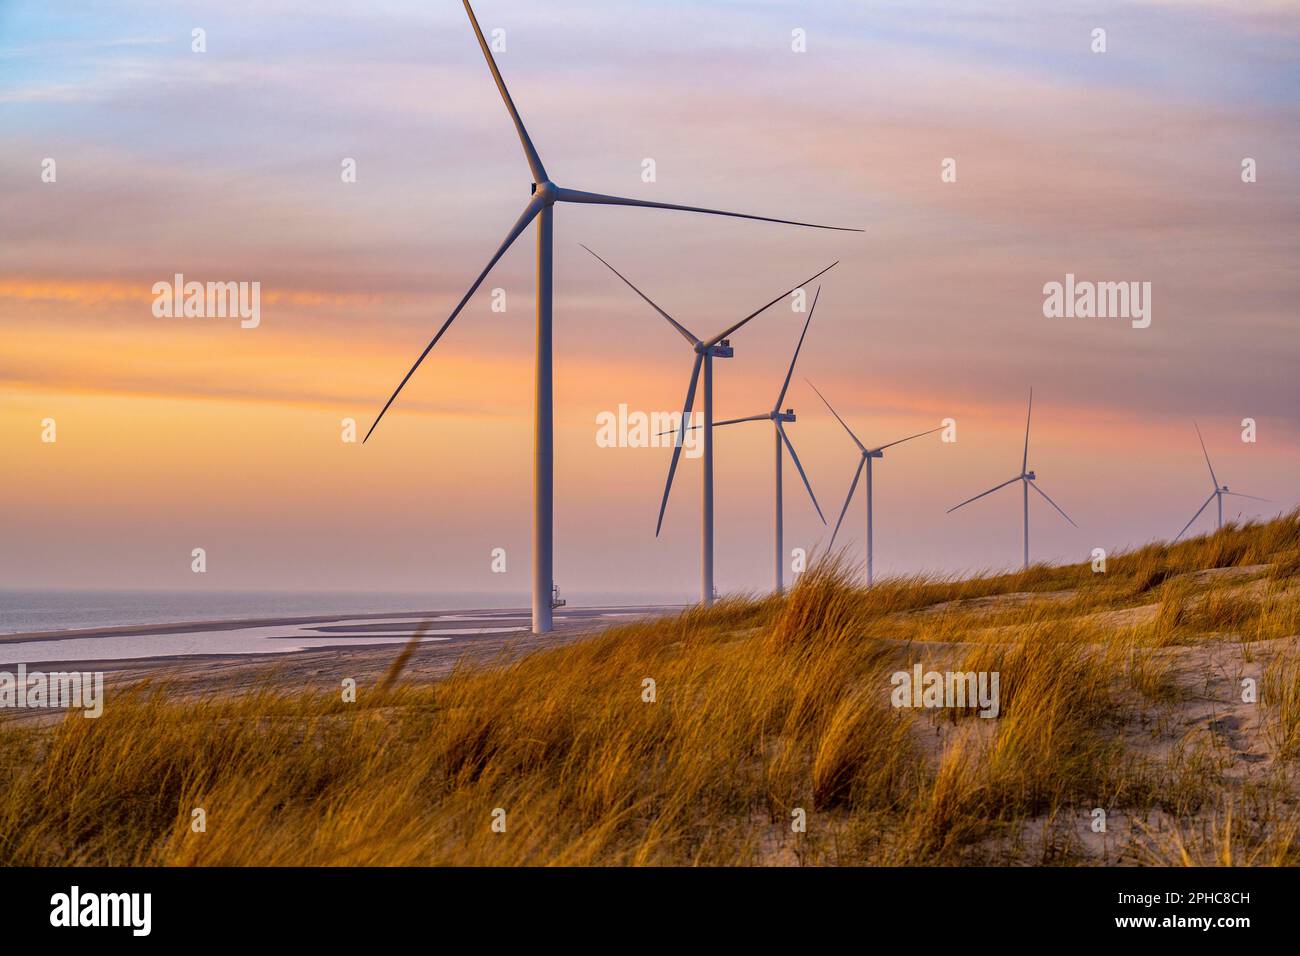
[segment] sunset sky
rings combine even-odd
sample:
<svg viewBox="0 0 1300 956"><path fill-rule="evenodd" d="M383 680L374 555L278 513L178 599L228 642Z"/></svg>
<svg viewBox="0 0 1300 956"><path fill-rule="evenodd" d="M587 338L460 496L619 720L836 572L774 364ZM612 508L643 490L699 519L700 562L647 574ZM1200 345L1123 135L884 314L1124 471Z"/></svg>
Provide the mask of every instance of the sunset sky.
<svg viewBox="0 0 1300 956"><path fill-rule="evenodd" d="M949 516L946 508L1019 472L1027 389L1036 391L1031 468L1080 529L1031 501L1033 557L1058 561L1174 535L1212 490L1192 425L1198 420L1222 482L1276 504L1235 499L1227 515L1263 516L1295 507L1300 476L1300 63L1300 8L1294 2L629 2L478 0L482 27L507 31L499 65L552 178L571 188L861 227L861 235L645 210L558 206L556 214L556 581L568 593L692 594L698 579L699 460L683 462L660 539L653 534L668 450L596 447L596 416L603 411L680 409L692 357L674 331L579 247L589 244L696 334L713 334L833 260L787 402L799 415L789 430L832 526L857 463L855 448L803 380L810 377L869 445L957 419L957 444L927 438L889 453L876 468L876 573L1012 567L1019 559L1019 491L1009 489ZM71 3L0 0L0 509L0 587L527 591L531 510L534 243L531 229L499 265L365 446L340 441L341 418L365 428L528 201L530 174L459 2ZM758 423L717 434L718 584L723 592L771 585L772 430ZM735 336L736 358L716 364L718 418L765 412L775 397L804 318L783 302ZM1043 317L1043 286L1070 273L1082 280L1151 282L1153 323ZM261 326L220 318L155 318L151 287L182 272L187 279L261 282ZM786 546L814 549L829 540L786 459ZM841 536L858 557L866 508L858 497ZM207 549L209 571L201 580L189 570L191 548ZM508 574L490 573L494 547L507 549ZM506 289L506 313L490 310L492 287ZM957 182L940 181L944 158L956 158ZM1257 161L1258 182L1242 183L1244 157ZM1245 417L1257 421L1258 442L1240 440ZM341 182L341 162L356 159L357 182ZM1093 29L1106 29L1107 52L1091 52ZM206 30L206 53L191 52L193 28ZM42 420L53 418L58 442L42 443ZM806 30L807 52L791 51L793 29ZM643 159L655 159L657 181L641 181ZM44 159L56 160L57 181L42 182Z"/></svg>

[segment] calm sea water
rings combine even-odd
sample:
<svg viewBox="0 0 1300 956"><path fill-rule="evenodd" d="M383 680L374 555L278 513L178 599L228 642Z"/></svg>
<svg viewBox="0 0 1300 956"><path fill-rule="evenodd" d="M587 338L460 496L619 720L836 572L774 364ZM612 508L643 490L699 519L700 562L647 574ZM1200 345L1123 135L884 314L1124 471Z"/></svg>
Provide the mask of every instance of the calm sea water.
<svg viewBox="0 0 1300 956"><path fill-rule="evenodd" d="M0 590L0 635L120 625L215 621L339 614L400 614L426 611L513 608L518 609L530 607L528 594L457 592L453 593L293 592L85 591L72 590ZM691 598L683 594L593 593L565 595L571 607L687 604Z"/></svg>

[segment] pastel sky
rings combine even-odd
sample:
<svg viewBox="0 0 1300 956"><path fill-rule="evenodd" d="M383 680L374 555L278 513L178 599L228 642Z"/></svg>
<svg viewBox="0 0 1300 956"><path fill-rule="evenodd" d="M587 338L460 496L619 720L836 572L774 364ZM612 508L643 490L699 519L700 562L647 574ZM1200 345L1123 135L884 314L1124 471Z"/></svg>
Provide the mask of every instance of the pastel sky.
<svg viewBox="0 0 1300 956"><path fill-rule="evenodd" d="M1175 534L1211 490L1192 422L1199 421L1222 481L1274 504L1235 499L1228 516L1262 516L1295 506L1300 467L1300 270L1300 6L1292 2L633 2L478 0L483 28L507 31L500 67L553 179L572 188L863 227L854 235L657 211L561 206L556 215L556 581L569 593L692 594L698 579L699 461L683 463L661 537L653 531L669 454L662 448L597 448L595 417L604 410L680 408L692 357L674 331L580 248L589 244L697 334L716 332L833 260L787 402L799 415L790 432L832 526L857 463L855 448L803 379L810 378L870 445L957 419L958 442L924 439L890 452L876 469L877 573L1009 567L1019 559L1019 495L1009 489L949 516L946 508L1019 472L1027 389L1037 395L1030 467L1080 527L1031 502L1034 557L1062 561ZM506 256L365 446L340 441L341 418L366 426L528 201L530 174L459 2L131 3L0 2L0 509L0 587L280 588L526 591L531 493L534 252L531 230ZM724 592L770 585L773 492L771 430L759 422L718 432L718 583ZM718 417L764 412L773 402L804 318L783 302L735 336L736 358L717 367ZM151 286L172 276L262 283L262 323L153 316ZM1043 286L1070 273L1082 280L1151 282L1153 323L1043 317ZM824 548L829 538L786 460L786 547ZM866 507L852 503L841 538L858 558ZM189 570L191 548L206 548L210 572L200 581ZM506 548L508 574L490 572L495 547ZM1257 161L1258 182L1242 183L1242 158ZM492 312L490 288L506 290L506 312ZM1243 418L1257 421L1258 442L1241 441ZM57 421L57 443L40 441L45 418ZM206 30L206 53L191 52L193 28ZM939 178L946 156L957 161L956 183ZM357 160L357 182L341 182L346 157ZM793 29L806 30L807 52L791 51ZM56 160L57 181L42 182L43 159ZM642 182L643 159L655 160L656 182ZM1097 28L1106 29L1107 52L1090 49Z"/></svg>

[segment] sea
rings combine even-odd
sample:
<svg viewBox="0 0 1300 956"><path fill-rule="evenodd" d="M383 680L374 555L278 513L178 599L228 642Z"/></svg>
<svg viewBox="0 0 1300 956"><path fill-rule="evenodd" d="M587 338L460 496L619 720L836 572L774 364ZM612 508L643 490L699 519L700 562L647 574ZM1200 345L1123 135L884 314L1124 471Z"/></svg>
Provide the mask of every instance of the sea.
<svg viewBox="0 0 1300 956"><path fill-rule="evenodd" d="M110 626L246 620L340 614L368 614L415 615L427 611L498 609L524 609L531 606L528 593L488 592L210 591L48 590L0 590L0 634L8 635L60 630L97 628ZM689 594L629 592L576 592L564 595L570 607L600 607L682 605L692 601Z"/></svg>

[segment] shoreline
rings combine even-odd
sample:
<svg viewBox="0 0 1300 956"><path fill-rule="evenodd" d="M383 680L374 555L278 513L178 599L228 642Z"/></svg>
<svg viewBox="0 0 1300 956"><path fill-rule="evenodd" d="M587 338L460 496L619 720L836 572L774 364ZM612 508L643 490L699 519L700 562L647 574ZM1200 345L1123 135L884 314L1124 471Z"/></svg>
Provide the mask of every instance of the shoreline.
<svg viewBox="0 0 1300 956"><path fill-rule="evenodd" d="M320 615L70 629L0 636L0 670L16 669L18 662L3 661L3 648L39 642L212 633L267 628L410 619L410 630L427 623L433 636L439 622L458 625L461 632L448 637L429 636L414 647L402 675L406 680L433 681L447 674L462 661L477 664L513 659L524 654L593 636L617 624L679 613L684 606L614 606L597 608L567 608L555 615L555 630L545 635L532 634L529 610L489 609L450 610L409 614L364 614ZM76 657L21 661L28 671L103 671L107 690L119 692L144 680L157 680L184 695L242 692L264 685L286 690L336 690L344 676L357 680L359 686L382 676L410 641L405 633L366 642L364 637L340 637L348 643L261 652L224 652L96 658ZM63 718L62 710L9 709L11 719ZM291 634L264 640L295 640ZM485 629L473 632L476 617ZM491 628L517 621L519 627Z"/></svg>
<svg viewBox="0 0 1300 956"><path fill-rule="evenodd" d="M296 626L319 623L371 620L408 617L416 618L450 614L507 614L510 609L472 609L449 611L408 611L356 614L333 614L267 618L263 617L98 626L86 628L67 628L41 631L0 633L0 645L6 644L93 638L111 636L161 635L182 633L231 630L259 627Z"/></svg>
<svg viewBox="0 0 1300 956"><path fill-rule="evenodd" d="M290 626L331 622L377 620L395 618L451 618L464 615L488 615L529 618L532 612L527 608L470 608L454 609L353 613L214 619L109 625L16 632L0 632L0 645L4 644L117 636L156 635L208 631L232 630L257 627ZM663 604L659 605L596 605L569 607L568 612L600 613L644 611L648 613L668 613L686 609L690 604ZM558 613L556 619L557 630L562 622Z"/></svg>

